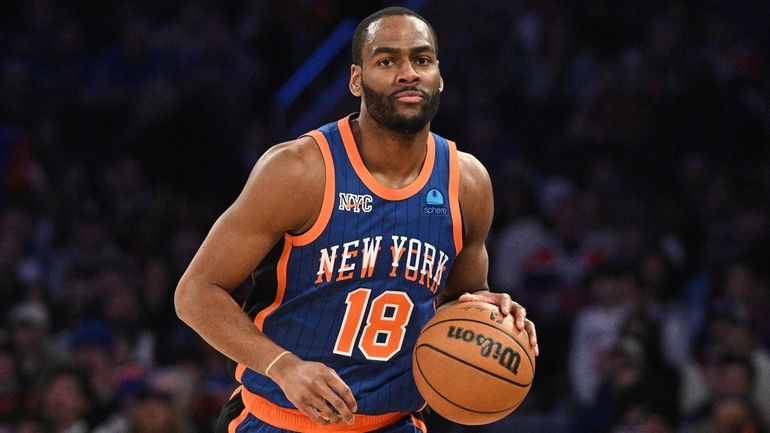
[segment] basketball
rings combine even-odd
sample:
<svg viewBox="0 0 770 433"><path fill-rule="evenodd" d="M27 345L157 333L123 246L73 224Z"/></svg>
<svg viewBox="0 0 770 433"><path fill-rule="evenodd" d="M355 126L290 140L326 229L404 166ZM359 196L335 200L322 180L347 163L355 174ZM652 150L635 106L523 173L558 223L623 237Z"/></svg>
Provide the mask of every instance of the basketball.
<svg viewBox="0 0 770 433"><path fill-rule="evenodd" d="M528 393L534 377L535 359L531 352L527 334L515 327L512 314L503 318L497 306L481 302L464 302L443 308L426 324L416 342L412 361L414 378L418 389L430 407L443 417L459 424L478 425L494 422L513 412L522 402Z"/></svg>

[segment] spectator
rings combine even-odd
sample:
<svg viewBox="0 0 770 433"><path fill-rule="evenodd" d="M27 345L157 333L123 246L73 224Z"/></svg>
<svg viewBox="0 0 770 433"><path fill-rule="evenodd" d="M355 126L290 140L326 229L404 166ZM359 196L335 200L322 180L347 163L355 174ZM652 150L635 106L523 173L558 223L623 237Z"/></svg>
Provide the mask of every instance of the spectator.
<svg viewBox="0 0 770 433"><path fill-rule="evenodd" d="M695 433L731 433L736 432L761 433L765 431L751 403L744 398L725 396L714 401L711 407L710 412L711 416L706 422L695 430Z"/></svg>
<svg viewBox="0 0 770 433"><path fill-rule="evenodd" d="M41 396L41 412L46 424L46 430L52 433L87 433L91 431L91 420L92 414L96 413L97 406L85 371L69 368L61 368L52 372L50 376L45 379Z"/></svg>
<svg viewBox="0 0 770 433"><path fill-rule="evenodd" d="M703 408L725 396L739 396L751 404L757 420L761 423L763 430L769 426L766 416L769 404L766 394L768 388L767 381L770 376L770 356L765 348L756 344L752 330L741 310L724 306L717 310L710 321L707 338L709 338L702 350L703 356L700 363L688 365L685 372L682 396L682 405L685 415L695 419L704 412ZM706 413L713 415L713 411Z"/></svg>
<svg viewBox="0 0 770 433"><path fill-rule="evenodd" d="M590 300L586 307L578 312L573 329L569 358L570 376L573 394L580 405L591 405L595 400L600 386L607 376L609 354L616 343L623 326L629 315L638 305L638 288L632 275L621 268L605 266L588 279L587 287L590 292Z"/></svg>
<svg viewBox="0 0 770 433"><path fill-rule="evenodd" d="M172 403L171 396L154 388L151 383L147 383L146 379L140 379L136 381L125 383L119 392L121 410L100 426L94 429L94 433L153 433L158 432L181 433L186 431L178 413Z"/></svg>
<svg viewBox="0 0 770 433"><path fill-rule="evenodd" d="M25 387L33 386L41 375L45 375L66 359L66 354L51 341L48 328L50 324L50 319L46 307L37 301L31 301L25 303L17 304L10 314L9 320L11 331L11 343L21 380Z"/></svg>
<svg viewBox="0 0 770 433"><path fill-rule="evenodd" d="M12 351L4 345L0 347L0 428L10 426L20 414L29 413L32 408L32 403L33 396L23 384L16 364L16 360Z"/></svg>
<svg viewBox="0 0 770 433"><path fill-rule="evenodd" d="M45 433L47 432L44 427L44 424L42 420L34 416L28 416L22 415L19 420L15 424L15 429L14 433Z"/></svg>

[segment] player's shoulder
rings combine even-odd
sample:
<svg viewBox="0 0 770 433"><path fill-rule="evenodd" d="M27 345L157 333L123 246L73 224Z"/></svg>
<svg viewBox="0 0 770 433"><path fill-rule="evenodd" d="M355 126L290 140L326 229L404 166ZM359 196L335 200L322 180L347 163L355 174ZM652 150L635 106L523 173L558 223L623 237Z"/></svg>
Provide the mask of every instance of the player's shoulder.
<svg viewBox="0 0 770 433"><path fill-rule="evenodd" d="M324 198L325 169L322 154L313 137L301 137L297 139L277 144L268 149L256 163L238 202L251 214L258 213L263 214L269 210L276 211L272 214L281 231L290 232L302 232L310 227L318 213Z"/></svg>
<svg viewBox="0 0 770 433"><path fill-rule="evenodd" d="M323 156L317 144L313 138L308 136L304 136L296 139L276 144L271 147L262 155L253 168L248 183L260 183L267 186L276 191L315 189L323 187L325 169Z"/></svg>
<svg viewBox="0 0 770 433"><path fill-rule="evenodd" d="M315 140L311 137L304 136L297 139L276 144L268 149L259 159L254 166L247 182L247 187L256 186L257 190L270 191L276 194L284 194L283 200L305 197L309 195L319 195L323 190L325 171L323 156Z"/></svg>
<svg viewBox="0 0 770 433"><path fill-rule="evenodd" d="M490 183L490 176L485 166L476 157L469 153L458 150L457 155L461 182L461 186L472 187Z"/></svg>
<svg viewBox="0 0 770 433"><path fill-rule="evenodd" d="M271 171L275 171L289 176L307 174L307 170L319 169L323 169L323 156L314 138L307 136L303 136L296 139L276 144L267 150L257 163L257 166L263 166Z"/></svg>
<svg viewBox="0 0 770 433"><path fill-rule="evenodd" d="M458 151L458 162L460 178L459 193L459 201L462 212L465 237L465 241L472 239L482 242L488 232L493 216L493 198L491 181L488 171L476 157L468 153Z"/></svg>

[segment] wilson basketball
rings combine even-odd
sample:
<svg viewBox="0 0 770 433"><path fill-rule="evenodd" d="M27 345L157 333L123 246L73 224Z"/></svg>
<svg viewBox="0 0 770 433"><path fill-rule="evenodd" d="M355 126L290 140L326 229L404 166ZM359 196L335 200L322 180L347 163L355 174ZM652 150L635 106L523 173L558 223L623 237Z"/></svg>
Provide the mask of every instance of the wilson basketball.
<svg viewBox="0 0 770 433"><path fill-rule="evenodd" d="M515 327L512 316L502 317L497 306L480 302L467 302L455 304L439 310L436 316L428 322L417 339L413 355L413 374L419 391L432 409L445 418L460 424L473 425L485 424L501 419L515 410L525 398L532 384L535 368L535 359L530 350L527 334Z"/></svg>

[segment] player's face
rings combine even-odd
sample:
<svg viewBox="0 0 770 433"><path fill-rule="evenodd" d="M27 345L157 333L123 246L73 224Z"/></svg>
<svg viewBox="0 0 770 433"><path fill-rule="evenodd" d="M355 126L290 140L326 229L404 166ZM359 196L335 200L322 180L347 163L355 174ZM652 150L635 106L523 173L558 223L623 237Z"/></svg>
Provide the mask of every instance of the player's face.
<svg viewBox="0 0 770 433"><path fill-rule="evenodd" d="M389 16L373 22L368 29L368 40L363 46L363 64L361 68L354 66L351 78L351 90L363 97L362 109L375 120L392 130L406 134L414 134L426 127L438 111L440 96L443 86L438 65L433 38L427 25L417 18L408 16Z"/></svg>

